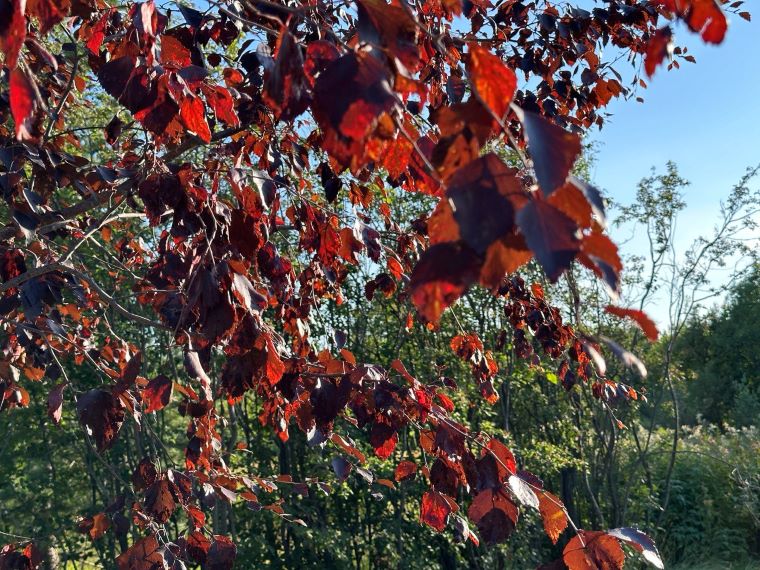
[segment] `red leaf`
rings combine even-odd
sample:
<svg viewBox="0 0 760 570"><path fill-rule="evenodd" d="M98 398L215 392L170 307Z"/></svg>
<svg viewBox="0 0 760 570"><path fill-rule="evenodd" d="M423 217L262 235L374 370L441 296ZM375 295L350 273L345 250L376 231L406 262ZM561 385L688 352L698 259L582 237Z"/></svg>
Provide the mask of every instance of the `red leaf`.
<svg viewBox="0 0 760 570"><path fill-rule="evenodd" d="M563 559L569 570L622 570L625 556L623 551L617 539L602 531L584 531L580 530L578 535L572 538L563 551Z"/></svg>
<svg viewBox="0 0 760 570"><path fill-rule="evenodd" d="M324 135L323 147L343 166L354 166L363 165L366 161L367 146L365 140L375 128L380 115L391 111L397 104L390 87L387 69L376 57L350 52L331 62L316 80L312 108L316 119Z"/></svg>
<svg viewBox="0 0 760 570"><path fill-rule="evenodd" d="M725 15L716 0L661 0L666 9L674 13L687 24L693 32L701 34L703 40L708 43L718 44L723 41L728 25Z"/></svg>
<svg viewBox="0 0 760 570"><path fill-rule="evenodd" d="M114 146L118 139L121 133L124 123L115 115L108 124L104 130L106 142L111 145Z"/></svg>
<svg viewBox="0 0 760 570"><path fill-rule="evenodd" d="M644 62L645 70L648 76L652 77L656 69L669 54L672 46L671 40L673 35L669 26L656 31L647 44L645 58Z"/></svg>
<svg viewBox="0 0 760 570"><path fill-rule="evenodd" d="M212 543L208 551L205 567L211 570L231 570L234 566L237 550L235 545L229 537L220 535L214 535Z"/></svg>
<svg viewBox="0 0 760 570"><path fill-rule="evenodd" d="M387 459L392 453L398 441L398 433L394 428L385 423L375 422L370 433L370 442L374 449L376 455L382 459Z"/></svg>
<svg viewBox="0 0 760 570"><path fill-rule="evenodd" d="M80 422L94 439L98 451L103 452L112 446L124 420L124 410L120 401L109 392L103 390L93 389L79 397L77 404L77 410Z"/></svg>
<svg viewBox="0 0 760 570"><path fill-rule="evenodd" d="M32 87L31 81L24 72L19 69L13 69L10 75L10 105L15 124L15 131L17 140L34 140L35 138L32 133L32 123L35 99L34 91Z"/></svg>
<svg viewBox="0 0 760 570"><path fill-rule="evenodd" d="M41 35L46 34L56 24L63 20L69 12L71 0L27 0L27 11L29 15L37 18L40 23L40 27L39 31Z"/></svg>
<svg viewBox="0 0 760 570"><path fill-rule="evenodd" d="M502 489L486 489L477 494L473 500L468 511L468 516L477 526L482 538L488 545L492 545L504 542L513 532L518 519L518 509Z"/></svg>
<svg viewBox="0 0 760 570"><path fill-rule="evenodd" d="M516 474L517 468L514 456L510 449L498 439L492 438L487 442L486 449L492 453L497 460L498 478L503 482L508 476ZM484 454L487 453L484 449Z"/></svg>
<svg viewBox="0 0 760 570"><path fill-rule="evenodd" d="M190 557L201 565L205 565L206 559L212 542L201 532L197 530L187 535L186 539L187 543L187 550Z"/></svg>
<svg viewBox="0 0 760 570"><path fill-rule="evenodd" d="M421 504L420 521L428 525L439 532L443 531L447 523L448 517L452 510L451 506L444 496L444 495L434 490L428 490L423 495Z"/></svg>
<svg viewBox="0 0 760 570"><path fill-rule="evenodd" d="M512 273L531 260L533 256L521 235L512 233L490 245L486 253L484 262L480 273L479 282L487 288L498 288L506 274Z"/></svg>
<svg viewBox="0 0 760 570"><path fill-rule="evenodd" d="M659 335L656 325L647 314L642 311L634 309L629 309L608 305L605 309L605 311L620 318L628 318L634 321L645 334L649 340L653 342L657 340Z"/></svg>
<svg viewBox="0 0 760 570"><path fill-rule="evenodd" d="M205 117L205 107L202 100L195 96L188 96L182 102L180 106L180 117L182 121L188 129L206 143L210 142L211 138L211 133Z"/></svg>
<svg viewBox="0 0 760 570"><path fill-rule="evenodd" d="M317 76L333 61L338 58L340 54L335 45L325 40L317 40L308 44L306 52L306 60L304 64L304 71L311 86L313 87Z"/></svg>
<svg viewBox="0 0 760 570"><path fill-rule="evenodd" d="M473 43L469 45L469 51L466 68L474 91L483 104L487 106L501 122L504 118L515 93L517 82L514 72L505 65L501 59L482 46Z"/></svg>
<svg viewBox="0 0 760 570"><path fill-rule="evenodd" d="M304 72L304 63L300 47L290 32L285 31L279 35L275 52L275 58L273 66L266 71L262 93L263 98L274 110L277 118L286 121L292 120L306 110L309 100L307 79Z"/></svg>
<svg viewBox="0 0 760 570"><path fill-rule="evenodd" d="M442 407L449 413L453 412L455 408L452 400L446 395L440 392L436 393L436 398L439 402Z"/></svg>
<svg viewBox="0 0 760 570"><path fill-rule="evenodd" d="M537 114L512 106L523 126L528 148L538 183L545 196L549 196L558 188L564 184L576 159L581 151L581 144L580 137L565 130Z"/></svg>
<svg viewBox="0 0 760 570"><path fill-rule="evenodd" d="M607 235L597 232L583 236L581 243L581 254L578 260L590 269L603 280L611 296L615 299L619 296L621 283L620 275L623 265L618 253L618 248Z"/></svg>
<svg viewBox="0 0 760 570"><path fill-rule="evenodd" d="M0 49L5 53L5 64L10 70L15 70L19 53L25 39L27 23L24 13L25 4L24 0L5 0L3 3L3 16L8 19L4 21L0 21Z"/></svg>
<svg viewBox="0 0 760 570"><path fill-rule="evenodd" d="M146 405L144 412L149 413L155 412L160 410L167 406L170 402L173 388L173 381L163 375L159 375L148 383L148 384L141 394Z"/></svg>
<svg viewBox="0 0 760 570"><path fill-rule="evenodd" d="M271 336L267 335L266 340L266 364L265 369L266 377L272 385L276 384L282 377L285 371L285 366L283 362L280 358Z"/></svg>
<svg viewBox="0 0 760 570"><path fill-rule="evenodd" d="M103 41L105 37L106 26L112 14L112 10L107 10L93 27L89 28L89 38L86 43L86 47L94 54L98 54Z"/></svg>
<svg viewBox="0 0 760 570"><path fill-rule="evenodd" d="M176 68L183 68L192 64L191 51L175 36L165 34L161 36L161 60L162 64Z"/></svg>
<svg viewBox="0 0 760 570"><path fill-rule="evenodd" d="M79 532L89 535L92 540L95 540L104 535L111 525L108 516L104 513L99 513L91 517L84 518L78 522L78 528Z"/></svg>
<svg viewBox="0 0 760 570"><path fill-rule="evenodd" d="M238 127L240 122L234 108L234 101L229 91L223 87L217 86L207 92L206 99L217 119L232 127Z"/></svg>
<svg viewBox="0 0 760 570"><path fill-rule="evenodd" d="M370 44L380 44L395 57L399 59L409 71L415 71L419 65L419 52L417 44L419 29L415 22L397 0L392 1L389 5L385 0L361 0L357 2L359 21L357 26L360 39Z"/></svg>
<svg viewBox="0 0 760 570"><path fill-rule="evenodd" d="M443 243L432 246L424 252L413 271L410 280L410 286L413 302L422 316L430 322L437 322L444 310L461 296L467 287L477 280L481 262L477 255L468 247L458 243Z"/></svg>
<svg viewBox="0 0 760 570"><path fill-rule="evenodd" d="M146 457L141 460L135 469L132 475L131 480L135 490L140 491L149 487L157 480L157 470L155 465L152 460Z"/></svg>
<svg viewBox="0 0 760 570"><path fill-rule="evenodd" d="M116 560L119 570L152 570L165 567L164 549L159 544L155 536L151 534L135 543L128 549L123 552Z"/></svg>
<svg viewBox="0 0 760 570"><path fill-rule="evenodd" d="M168 479L164 477L157 480L146 490L144 504L145 511L151 515L157 522L164 523L168 521L174 511L176 504Z"/></svg>
<svg viewBox="0 0 760 570"><path fill-rule="evenodd" d="M577 226L572 220L559 210L542 200L532 200L517 213L517 222L528 246L533 252L537 260L543 268L550 280L556 281L563 272L570 266L580 247L580 243L576 234Z"/></svg>
<svg viewBox="0 0 760 570"><path fill-rule="evenodd" d="M456 171L450 179L447 190L448 201L453 211L453 216L458 225L461 238L478 253L482 255L492 243L513 231L515 212L527 202L527 196L514 169L510 168L495 154L489 153Z"/></svg>
<svg viewBox="0 0 760 570"><path fill-rule="evenodd" d="M48 396L48 414L57 426L60 423L62 414L63 392L68 385L67 383L63 382L54 387L50 392Z"/></svg>
<svg viewBox="0 0 760 570"><path fill-rule="evenodd" d="M417 470L417 466L414 462L405 460L399 463L395 469L394 478L398 482L412 478L415 474Z"/></svg>

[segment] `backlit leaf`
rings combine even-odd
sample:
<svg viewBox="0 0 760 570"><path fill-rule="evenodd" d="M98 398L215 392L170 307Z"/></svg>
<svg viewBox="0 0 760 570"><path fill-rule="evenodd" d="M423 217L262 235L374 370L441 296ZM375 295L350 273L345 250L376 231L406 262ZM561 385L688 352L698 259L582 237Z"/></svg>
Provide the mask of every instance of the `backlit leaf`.
<svg viewBox="0 0 760 570"><path fill-rule="evenodd" d="M142 394L145 404L145 413L150 413L158 411L167 406L170 402L173 388L173 381L163 375L159 375L148 383Z"/></svg>
<svg viewBox="0 0 760 570"><path fill-rule="evenodd" d="M553 544L556 544L560 535L568 527L568 520L561 501L551 493L541 490L536 493L539 500L539 510L545 531L551 540Z"/></svg>
<svg viewBox="0 0 760 570"><path fill-rule="evenodd" d="M718 44L723 41L728 25L725 15L716 0L661 0L666 9L674 13L685 22L693 32L701 34L703 40L708 43Z"/></svg>
<svg viewBox="0 0 760 570"><path fill-rule="evenodd" d="M444 530L452 509L448 501L444 498L443 494L433 490L428 490L423 495L421 504L420 521L440 532Z"/></svg>
<svg viewBox="0 0 760 570"><path fill-rule="evenodd" d="M481 262L476 253L469 247L456 243L443 243L434 245L425 251L416 265L410 278L410 286L413 302L422 316L429 321L437 322L444 310L461 296L468 286L477 280Z"/></svg>
<svg viewBox="0 0 760 570"><path fill-rule="evenodd" d="M400 462L397 466L395 470L394 477L396 481L400 482L409 479L413 477L417 470L417 466L414 462L405 460Z"/></svg>
<svg viewBox="0 0 760 570"><path fill-rule="evenodd" d="M16 136L17 140L30 140L34 139L32 123L34 110L35 97L31 81L24 71L14 68L10 75L10 101L11 111L14 119Z"/></svg>
<svg viewBox="0 0 760 570"><path fill-rule="evenodd" d="M605 309L605 311L620 318L627 318L633 320L637 325L645 334L649 340L653 342L657 340L659 335L656 325L647 314L640 310L619 307L608 305Z"/></svg>
<svg viewBox="0 0 760 570"><path fill-rule="evenodd" d="M617 539L601 531L579 531L579 534L570 539L563 552L563 559L569 570L622 570L625 557L624 553Z"/></svg>
<svg viewBox="0 0 760 570"><path fill-rule="evenodd" d="M19 52L24 42L26 35L26 28L27 24L24 12L26 2L23 0L5 0L3 3L3 17L0 21L0 50L5 54L5 63L9 69L15 70Z"/></svg>
<svg viewBox="0 0 760 570"><path fill-rule="evenodd" d="M672 48L671 42L672 34L670 26L657 30L648 43L644 61L646 74L650 77L653 76L656 69L669 54Z"/></svg>
<svg viewBox="0 0 760 570"><path fill-rule="evenodd" d="M493 54L487 49L478 44L473 43L469 45L468 57L466 66L473 89L482 103L488 107L500 121L506 114L515 92L517 82L514 72L505 65L500 58Z"/></svg>

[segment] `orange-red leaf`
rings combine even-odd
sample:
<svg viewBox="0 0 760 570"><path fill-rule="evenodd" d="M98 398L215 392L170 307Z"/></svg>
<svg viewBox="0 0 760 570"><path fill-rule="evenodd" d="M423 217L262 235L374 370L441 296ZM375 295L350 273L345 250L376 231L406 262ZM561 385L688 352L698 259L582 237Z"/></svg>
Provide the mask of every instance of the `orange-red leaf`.
<svg viewBox="0 0 760 570"><path fill-rule="evenodd" d="M399 482L413 477L417 470L417 465L411 461L405 460L400 462L397 466L395 470L394 476L395 480Z"/></svg>
<svg viewBox="0 0 760 570"><path fill-rule="evenodd" d="M469 44L469 56L467 60L467 69L473 89L479 98L494 114L500 121L504 118L514 95L517 84L516 76L513 71L504 64L500 58L478 44Z"/></svg>
<svg viewBox="0 0 760 570"><path fill-rule="evenodd" d="M206 98L209 105L217 118L226 124L231 127L235 127L239 126L240 122L234 107L234 101L229 91L225 87L217 86L207 92Z"/></svg>
<svg viewBox="0 0 760 570"><path fill-rule="evenodd" d="M537 492L539 500L539 510L545 531L551 540L553 544L556 544L561 533L565 530L568 525L568 519L561 501L554 495L546 491Z"/></svg>
<svg viewBox="0 0 760 570"><path fill-rule="evenodd" d="M211 138L211 133L205 117L205 107L201 99L195 96L191 96L185 98L180 107L180 117L182 121L188 129L206 143L210 142Z"/></svg>
<svg viewBox="0 0 760 570"><path fill-rule="evenodd" d="M629 309L610 305L605 307L605 311L615 316L622 318L628 318L634 321L645 334L650 341L657 341L659 334L656 325L648 315L642 311L634 309Z"/></svg>
<svg viewBox="0 0 760 570"><path fill-rule="evenodd" d="M622 570L625 556L618 540L604 532L598 531L579 531L578 535L570 539L563 552L563 559L569 570Z"/></svg>
<svg viewBox="0 0 760 570"><path fill-rule="evenodd" d="M497 439L493 438L486 443L486 449L492 453L497 460L498 468L498 473L499 479L503 481L505 479L510 475L514 475L517 469L516 462L513 454L507 446Z"/></svg>
<svg viewBox="0 0 760 570"><path fill-rule="evenodd" d="M476 281L480 268L481 261L474 251L467 246L457 243L443 243L432 246L424 252L413 271L410 280L410 286L413 302L422 316L429 321L437 322L444 310L461 296L468 286Z"/></svg>
<svg viewBox="0 0 760 570"><path fill-rule="evenodd" d="M93 516L85 518L79 521L78 525L78 529L81 533L86 534L93 540L100 538L110 527L110 521L108 517L105 513L99 513Z"/></svg>

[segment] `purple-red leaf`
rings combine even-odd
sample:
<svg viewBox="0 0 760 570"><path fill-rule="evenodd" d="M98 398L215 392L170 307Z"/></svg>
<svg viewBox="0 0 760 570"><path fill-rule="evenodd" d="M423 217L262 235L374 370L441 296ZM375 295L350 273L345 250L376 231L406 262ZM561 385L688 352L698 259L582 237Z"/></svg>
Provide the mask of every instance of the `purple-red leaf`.
<svg viewBox="0 0 760 570"><path fill-rule="evenodd" d="M145 403L145 413L150 413L158 411L167 406L170 402L173 388L173 384L172 380L163 375L159 375L148 383L148 384L141 394Z"/></svg>
<svg viewBox="0 0 760 570"><path fill-rule="evenodd" d="M549 196L558 188L564 184L575 162L581 151L581 144L580 137L565 130L539 115L513 106L515 111L523 126L528 148L538 183L545 196Z"/></svg>
<svg viewBox="0 0 760 570"><path fill-rule="evenodd" d="M68 385L68 384L64 382L55 386L50 392L48 396L48 415L53 420L56 425L60 423L62 414L63 392Z"/></svg>
<svg viewBox="0 0 760 570"><path fill-rule="evenodd" d="M94 389L78 397L77 410L80 422L95 441L96 448L100 452L107 450L113 445L123 422L125 413L121 403L112 393L102 390Z"/></svg>
<svg viewBox="0 0 760 570"><path fill-rule="evenodd" d="M571 264L580 248L580 242L577 235L577 226L572 220L559 210L544 201L535 199L531 201L517 213L517 222L525 241L546 273L550 280L556 281L559 277Z"/></svg>

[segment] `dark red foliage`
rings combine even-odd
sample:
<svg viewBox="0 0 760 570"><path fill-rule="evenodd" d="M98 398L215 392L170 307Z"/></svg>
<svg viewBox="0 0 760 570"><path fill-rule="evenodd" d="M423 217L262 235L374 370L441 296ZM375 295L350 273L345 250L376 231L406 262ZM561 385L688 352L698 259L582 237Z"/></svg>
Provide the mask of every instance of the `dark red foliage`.
<svg viewBox="0 0 760 570"><path fill-rule="evenodd" d="M544 10L521 2L357 0L346 7L353 18L336 18L328 4L311 2L213 3L201 12L184 4L170 11L154 1L112 5L97 1L4 0L0 2L0 44L7 81L0 103L0 176L8 218L0 230L0 412L30 405L28 382L44 382L48 414L55 424L76 404L76 418L99 454L118 444L124 422L145 422L144 414L180 413L186 424L185 469L163 469L146 457L131 472L130 496L80 521L79 529L95 541L104 534L141 536L116 558L119 569L182 568L184 561L211 569L232 568L237 550L230 537L211 535L205 512L212 501L239 502L283 516L282 506L260 503L257 493L275 491L272 474L249 474L229 466L227 410L250 397L260 420L284 442L295 428L314 446L337 445L332 466L338 480L357 478L394 487L368 470L366 449L346 435L348 424L362 432L377 458L391 460L396 482L425 477L431 483L421 500L420 521L440 532L450 525L460 539L500 543L516 529L519 508L538 510L548 536L555 543L570 522L563 506L537 478L520 469L507 445L454 420L457 384L451 379L419 379L401 363L360 363L350 350L351 330L329 342L309 328L328 303L344 303L344 288L358 266L372 268L363 290L369 300L395 296L408 305L407 330L415 325L414 307L429 331L468 289L481 284L501 300L509 324L492 347L464 330L449 342L488 404L499 400L497 353L510 340L517 358L551 360L566 390L584 389L607 404L639 397L632 388L607 377L601 345L644 373L639 359L611 341L584 336L565 322L540 285L528 286L515 272L534 259L554 282L576 262L594 272L614 297L619 292L622 261L605 228L604 203L598 190L571 175L586 129L604 124L604 109L613 99L629 95L624 80L604 54L623 52L651 75L667 54L672 35L668 20L681 19L707 42L722 42L727 22L716 0L608 1L591 11L563 5ZM655 545L632 528L580 533L566 546L562 564L572 568L621 566L623 540L654 562ZM103 153L83 150L77 106L104 93L119 107L107 124L87 127L104 141ZM40 563L32 545L7 545L0 553L0 567L34 568ZM422 194L436 205L409 224L393 215L405 192ZM76 256L79 246L95 238L118 269L88 267ZM47 34L63 21L72 38L64 58L45 49ZM658 331L644 313L610 306L612 315L633 319L652 340ZM425 461L405 457L398 440L415 429ZM184 370L169 369L152 354L159 345L184 356ZM92 366L97 372L75 382L62 376L60 360L67 366ZM146 333L121 340L115 332L137 327ZM237 59L221 57L234 44ZM114 317L130 325L112 328ZM283 479L303 491L307 484ZM464 511L478 529L471 532Z"/></svg>
<svg viewBox="0 0 760 570"><path fill-rule="evenodd" d="M77 412L81 423L93 439L97 448L101 452L110 448L114 443L124 420L125 414L123 406L120 400L108 391L94 389L79 396L77 403Z"/></svg>

